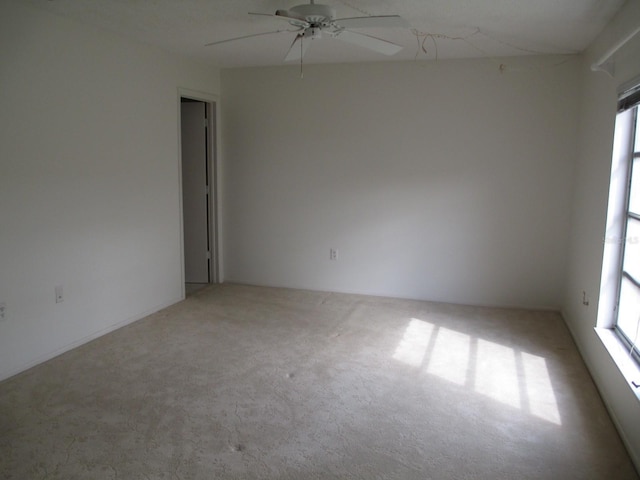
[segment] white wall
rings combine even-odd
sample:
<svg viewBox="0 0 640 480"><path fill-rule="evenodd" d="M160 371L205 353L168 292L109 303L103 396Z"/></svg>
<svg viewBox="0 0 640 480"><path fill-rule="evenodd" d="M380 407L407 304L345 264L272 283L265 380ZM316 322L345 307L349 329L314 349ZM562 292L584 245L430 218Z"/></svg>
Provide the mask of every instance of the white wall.
<svg viewBox="0 0 640 480"><path fill-rule="evenodd" d="M504 71L493 61L454 61L308 66L301 81L298 66L227 70L222 71L225 177L225 274L227 281L416 298L459 303L559 308L563 291L579 94L576 88L579 58L544 58L506 58ZM329 247L339 248L339 261L329 261Z"/></svg>
<svg viewBox="0 0 640 480"><path fill-rule="evenodd" d="M581 72L574 61L554 68L555 59L507 59L512 68L501 73L493 62L471 61L306 67L306 79L299 80L297 67L225 71L223 76L225 161L224 260L229 281L413 297L462 303L562 307L566 320L637 463L640 456L640 406L594 333L617 85L640 71L632 55L619 65L616 79L589 72L585 66L610 46L629 25L640 21L639 3L631 1L590 50ZM220 91L218 71L11 2L3 2L0 16L0 302L6 302L7 319L0 322L0 380L86 340L174 302L181 298L177 87L215 94ZM567 243L571 186L575 184L571 238ZM54 304L54 285L64 286L65 302ZM580 303L582 289L592 294L592 305L585 309ZM339 261L328 261L329 246L340 249Z"/></svg>
<svg viewBox="0 0 640 480"><path fill-rule="evenodd" d="M640 403L614 363L594 329L596 325L605 232L613 137L617 98L616 90L617 86L640 74L640 63L638 54L631 54L630 45L618 54L615 68L616 74L613 79L603 72L593 73L589 68L592 61L598 58L633 28L640 24L640 2L633 1L628 2L586 53L581 75L583 84L580 119L579 154L575 174L571 238L569 252L568 276L563 305L563 314L580 350L636 464L640 469ZM590 306L582 306L582 291L586 291L591 297ZM632 44L637 45L640 38L636 37Z"/></svg>
<svg viewBox="0 0 640 480"><path fill-rule="evenodd" d="M88 339L181 299L180 213L178 147L178 86L210 93L219 93L219 71L151 49L52 15L20 6L18 2L1 2L0 23L0 302L6 302L7 319L0 322L0 380ZM65 302L55 304L54 285L64 286Z"/></svg>

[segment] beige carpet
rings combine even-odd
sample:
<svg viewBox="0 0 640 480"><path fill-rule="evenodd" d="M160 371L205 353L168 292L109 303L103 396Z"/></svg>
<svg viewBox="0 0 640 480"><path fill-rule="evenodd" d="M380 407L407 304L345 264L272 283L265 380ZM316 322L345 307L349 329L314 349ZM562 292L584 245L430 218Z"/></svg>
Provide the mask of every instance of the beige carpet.
<svg viewBox="0 0 640 480"><path fill-rule="evenodd" d="M369 479L637 479L636 473L562 321L556 313L467 307L361 296L213 284L180 303L0 383L0 479Z"/></svg>

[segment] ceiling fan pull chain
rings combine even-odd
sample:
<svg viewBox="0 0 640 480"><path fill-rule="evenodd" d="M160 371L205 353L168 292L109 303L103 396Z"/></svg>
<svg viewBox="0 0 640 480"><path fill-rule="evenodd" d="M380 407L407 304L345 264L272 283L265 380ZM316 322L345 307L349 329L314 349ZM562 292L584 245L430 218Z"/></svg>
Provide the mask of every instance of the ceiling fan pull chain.
<svg viewBox="0 0 640 480"><path fill-rule="evenodd" d="M303 67L303 60L304 52L303 47L304 37L300 39L300 47L301 51L300 60L300 79L302 79L304 78Z"/></svg>

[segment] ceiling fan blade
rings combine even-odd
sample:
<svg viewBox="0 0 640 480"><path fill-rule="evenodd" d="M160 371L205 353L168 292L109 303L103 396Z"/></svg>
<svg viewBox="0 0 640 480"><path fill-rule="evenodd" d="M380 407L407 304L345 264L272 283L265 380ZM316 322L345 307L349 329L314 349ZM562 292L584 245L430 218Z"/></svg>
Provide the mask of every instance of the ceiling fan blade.
<svg viewBox="0 0 640 480"><path fill-rule="evenodd" d="M298 34L295 39L290 48L284 59L285 62L292 61L297 61L301 60L304 56L311 43L312 38L308 37L305 42L305 34Z"/></svg>
<svg viewBox="0 0 640 480"><path fill-rule="evenodd" d="M337 38L348 42L374 51L386 55L394 55L404 48L391 42L367 35L346 30L342 30L334 36Z"/></svg>
<svg viewBox="0 0 640 480"><path fill-rule="evenodd" d="M277 10L275 14L259 13L253 12L249 12L249 15L254 15L265 16L274 18L286 21L291 24L298 27L305 28L309 27L310 25L305 19L297 16L293 13L287 10Z"/></svg>
<svg viewBox="0 0 640 480"><path fill-rule="evenodd" d="M334 21L339 27L350 28L362 28L385 27L408 27L409 25L407 21L398 15L386 15L384 16L376 16L354 17L335 19Z"/></svg>
<svg viewBox="0 0 640 480"><path fill-rule="evenodd" d="M287 32L289 30L275 30L277 31L264 32L260 33L241 36L213 42L204 45L206 46L212 46L239 40L255 37L274 34L277 33Z"/></svg>

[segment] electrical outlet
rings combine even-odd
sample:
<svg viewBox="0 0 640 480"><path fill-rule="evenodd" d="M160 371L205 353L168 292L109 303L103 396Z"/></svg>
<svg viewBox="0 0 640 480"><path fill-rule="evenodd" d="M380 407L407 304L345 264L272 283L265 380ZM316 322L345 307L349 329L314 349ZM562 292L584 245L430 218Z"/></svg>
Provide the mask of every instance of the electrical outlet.
<svg viewBox="0 0 640 480"><path fill-rule="evenodd" d="M63 288L61 285L57 285L56 287L55 285L55 299L56 303L60 303L64 301Z"/></svg>
<svg viewBox="0 0 640 480"><path fill-rule="evenodd" d="M5 320L6 318L6 302L0 302L0 321Z"/></svg>
<svg viewBox="0 0 640 480"><path fill-rule="evenodd" d="M338 250L335 248L330 248L329 255L329 259L332 260L337 260L338 258Z"/></svg>

